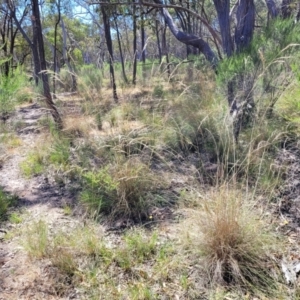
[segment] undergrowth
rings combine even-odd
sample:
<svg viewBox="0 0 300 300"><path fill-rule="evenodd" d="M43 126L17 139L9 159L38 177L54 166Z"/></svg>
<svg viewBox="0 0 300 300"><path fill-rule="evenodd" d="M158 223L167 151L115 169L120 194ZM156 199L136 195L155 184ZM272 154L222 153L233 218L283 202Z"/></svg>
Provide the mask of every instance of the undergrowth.
<svg viewBox="0 0 300 300"><path fill-rule="evenodd" d="M57 182L64 182L66 189L76 185L80 204L90 212L89 216L98 221L109 220L106 224L113 224L129 219L140 225L145 221L157 225L156 230L128 229L120 236L111 234L112 241L106 238L104 234L87 227L77 228L73 230L53 232L44 220L37 222L27 227L23 245L32 259L50 260L52 267L67 280L68 284L77 288L89 299L160 299L163 295L170 299L198 299L203 294L212 299L224 299L236 295L242 297L249 292L251 296L264 295L276 298L279 288L280 276L274 257L281 254L279 242L283 238L269 225L273 222L265 216L271 199L283 180L284 166L276 164L276 157L287 141L297 137L298 115L297 101L290 102L288 94L275 100L270 113L270 104L262 80L258 79L253 86L253 93L259 95L251 123L241 129L238 141L234 136L234 117L229 113L227 104L222 92L222 84L215 83L213 74L202 75L193 69L194 83L176 73L177 82L164 80L163 76L153 77L143 84L137 96L132 96L136 90L129 86L123 86L123 98L116 107L103 86L103 74L86 66L78 75L79 92L82 97L76 104L82 116L64 116L64 131L58 132L49 125L43 128L46 138L37 141L34 150L30 151L21 166L24 176L30 177L43 173L56 175ZM72 214L72 207L64 206L64 212L69 218ZM298 87L291 86L294 95L298 95ZM69 74L62 74L62 80L69 81ZM170 224L169 218L177 221L178 225ZM61 296L67 292L62 289L58 292ZM267 70L260 69L262 78ZM179 207L178 217L175 210Z"/></svg>
<svg viewBox="0 0 300 300"><path fill-rule="evenodd" d="M94 210L98 213L104 213L108 214L113 218L130 218L136 220L142 220L148 217L150 207L155 206L154 198L152 193L162 185L162 180L159 181L157 175L152 172L148 166L137 159L131 158L122 162L109 165L97 171L84 173L82 176L83 180L83 190L80 197L83 202L88 205L90 209Z"/></svg>
<svg viewBox="0 0 300 300"><path fill-rule="evenodd" d="M17 204L17 197L13 195L11 195L5 192L0 188L0 221L3 221L7 216L8 209L13 206Z"/></svg>
<svg viewBox="0 0 300 300"><path fill-rule="evenodd" d="M273 291L277 291L278 273L276 263L272 257L274 252L279 252L279 246L277 237L268 223L265 215L254 207L250 196L229 186L221 186L218 191L214 190L204 195L204 199L201 202L199 210L192 212L190 217L182 228L185 238L184 242L187 250L197 259L201 261L203 272L207 274L208 284L224 286L228 285L254 292L258 290L270 295Z"/></svg>
<svg viewBox="0 0 300 300"><path fill-rule="evenodd" d="M69 232L59 231L54 233L49 230L49 226L43 221L38 221L33 223L26 229L24 237L21 241L32 260L39 259L46 259L51 262L51 267L55 270L57 279L63 276L68 279L61 283L59 291L60 296L64 296L70 285L77 288L81 295L90 299L96 299L100 297L104 299L123 297L128 297L132 299L155 299L164 289L169 296L174 295L174 291L164 288L169 285L168 281L172 282L171 286L177 282L180 286L181 271L176 275L177 266L170 256L176 252L170 242L160 240L157 232L150 233L143 230L133 230L120 237L116 237L118 241L118 246L107 246L107 240L102 232L98 232L92 227L78 227ZM118 283L122 284L123 288L119 290ZM53 283L57 284L54 277Z"/></svg>

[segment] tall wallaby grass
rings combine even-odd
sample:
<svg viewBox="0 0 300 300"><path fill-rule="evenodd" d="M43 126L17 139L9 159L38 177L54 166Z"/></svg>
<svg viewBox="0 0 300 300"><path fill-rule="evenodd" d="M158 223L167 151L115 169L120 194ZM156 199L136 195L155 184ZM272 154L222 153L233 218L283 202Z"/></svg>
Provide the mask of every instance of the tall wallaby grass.
<svg viewBox="0 0 300 300"><path fill-rule="evenodd" d="M84 189L81 195L81 200L98 213L107 213L114 218L130 218L136 220L142 220L149 216L149 208L155 205L154 197L150 194L157 189L163 182L153 173L148 166L137 159L129 158L128 160L124 160L120 163L111 164L97 171L84 173L83 176L83 185Z"/></svg>
<svg viewBox="0 0 300 300"><path fill-rule="evenodd" d="M182 232L184 232L184 244L187 250L200 260L203 270L203 272L207 274L208 284L225 286L223 285L236 286L250 290L260 290L270 295L272 291L276 291L277 271L276 263L272 258L272 252L280 250L277 237L263 212L256 208L251 200L252 196L235 189L233 186L227 185L203 194L203 198L199 199L201 208L190 213L190 217L182 225Z"/></svg>
<svg viewBox="0 0 300 300"><path fill-rule="evenodd" d="M32 89L28 85L29 79L24 72L21 67L17 67L12 74L11 72L7 77L0 74L0 114L6 114L12 112L18 104L31 101L33 97Z"/></svg>

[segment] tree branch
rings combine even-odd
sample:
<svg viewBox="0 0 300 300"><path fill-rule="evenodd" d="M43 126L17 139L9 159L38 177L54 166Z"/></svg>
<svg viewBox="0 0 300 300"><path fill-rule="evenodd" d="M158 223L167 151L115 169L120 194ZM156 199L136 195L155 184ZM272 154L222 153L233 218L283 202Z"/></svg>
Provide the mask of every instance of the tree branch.
<svg viewBox="0 0 300 300"><path fill-rule="evenodd" d="M158 3L153 3L145 2L141 0L141 1L135 3L125 2L119 2L111 3L99 1L100 2L89 2L89 5L101 4L102 5L108 6L125 5L142 5L147 7L162 8L171 8L175 9L182 10L189 13L194 17L200 20L206 27L210 33L219 44L223 44L220 38L217 34L216 32L206 20L198 14L191 10L178 5L174 5L170 4L166 5Z"/></svg>

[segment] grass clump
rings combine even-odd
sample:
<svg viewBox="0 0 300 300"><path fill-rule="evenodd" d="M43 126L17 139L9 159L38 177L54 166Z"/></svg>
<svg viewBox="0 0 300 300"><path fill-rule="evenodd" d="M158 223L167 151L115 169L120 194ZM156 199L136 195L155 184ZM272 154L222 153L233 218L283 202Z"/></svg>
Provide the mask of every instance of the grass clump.
<svg viewBox="0 0 300 300"><path fill-rule="evenodd" d="M133 231L126 234L124 238L124 246L117 251L115 256L115 260L120 267L126 271L130 271L135 265L144 263L150 260L157 255L158 246L157 248L158 237L155 232L150 236L141 235L143 234L137 231Z"/></svg>
<svg viewBox="0 0 300 300"><path fill-rule="evenodd" d="M65 165L68 163L70 154L70 148L69 141L66 139L61 138L61 139L56 138L54 142L48 158L48 159L51 164L58 165Z"/></svg>
<svg viewBox="0 0 300 300"><path fill-rule="evenodd" d="M47 136L47 142L38 140L32 150L28 153L26 158L20 165L21 170L25 177L29 178L34 176L39 175L46 171L48 167L52 165L56 168L66 169L69 164L70 158L70 139L62 135L55 135L55 133L51 136Z"/></svg>
<svg viewBox="0 0 300 300"><path fill-rule="evenodd" d="M24 243L24 247L27 251L30 257L35 258L45 258L47 255L47 253L49 245L49 235L48 226L45 222L40 220L40 221L35 222L29 227L27 227L25 235Z"/></svg>
<svg viewBox="0 0 300 300"><path fill-rule="evenodd" d="M7 211L8 211L9 207L13 206L16 202L17 198L15 196L11 195L10 195L6 193L0 188L0 220L1 222L4 218L5 219Z"/></svg>
<svg viewBox="0 0 300 300"><path fill-rule="evenodd" d="M15 71L7 76L0 76L0 114L4 116L12 112L15 108L17 104L29 101L32 97L32 93L31 89L27 87L28 85L28 80L25 74L19 66Z"/></svg>
<svg viewBox="0 0 300 300"><path fill-rule="evenodd" d="M44 171L45 167L44 162L44 156L40 151L37 151L29 153L25 161L23 161L20 165L21 170L24 175L28 178L40 174Z"/></svg>
<svg viewBox="0 0 300 300"><path fill-rule="evenodd" d="M103 168L96 172L88 172L83 175L83 184L84 188L81 194L81 200L88 205L89 208L100 213L110 214L113 218L117 218L121 217L126 218L130 218L134 220L141 220L147 217L150 206L153 205L151 194L157 187L158 181L157 177L153 174L148 166L137 159L130 158L122 164L118 163Z"/></svg>
<svg viewBox="0 0 300 300"><path fill-rule="evenodd" d="M104 233L90 224L86 227L66 228L56 231L43 221L33 223L24 230L25 237L23 245L32 259L41 259L51 263L50 267L55 277L53 286L60 296L64 296L70 287L77 289L81 298L96 299L108 299L112 297L116 299L155 299L161 294L173 295L173 291L166 287L168 281L177 282L177 277L176 273L169 264L174 250L169 244L160 240L158 233L145 230L136 229L128 231L125 235L119 235L114 238L106 240ZM122 289L117 288L122 284ZM174 272L174 278L170 275Z"/></svg>
<svg viewBox="0 0 300 300"><path fill-rule="evenodd" d="M9 221L14 224L18 224L22 223L23 220L23 216L21 214L14 212L12 213L11 213L9 217Z"/></svg>
<svg viewBox="0 0 300 300"><path fill-rule="evenodd" d="M193 223L188 229L188 247L197 253L202 260L209 277L209 284L225 286L234 286L251 290L258 290L269 293L275 291L276 287L276 280L270 272L275 271L269 268L274 265L269 255L274 250L277 243L275 237L270 230L265 224L259 214L247 204L248 199L240 193L227 187L223 187L218 191L212 192L199 211L195 213L195 218L191 218Z"/></svg>

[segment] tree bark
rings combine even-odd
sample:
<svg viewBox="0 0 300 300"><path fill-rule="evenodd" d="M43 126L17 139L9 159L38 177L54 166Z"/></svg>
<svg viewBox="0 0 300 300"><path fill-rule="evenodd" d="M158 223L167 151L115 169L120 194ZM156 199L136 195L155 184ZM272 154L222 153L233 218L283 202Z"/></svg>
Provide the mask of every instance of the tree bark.
<svg viewBox="0 0 300 300"><path fill-rule="evenodd" d="M71 75L72 81L72 86L71 91L74 92L77 90L77 82L74 70L70 62L67 52L67 33L63 19L61 17L61 26L63 34L63 57L66 64Z"/></svg>
<svg viewBox="0 0 300 300"><path fill-rule="evenodd" d="M112 85L113 91L113 97L116 103L118 103L118 99L116 87L115 76L113 62L113 48L112 44L111 31L109 18L107 14L106 9L102 4L101 6L101 11L103 20L105 35L107 46L109 54L109 58L110 72Z"/></svg>
<svg viewBox="0 0 300 300"><path fill-rule="evenodd" d="M53 93L55 99L56 97L56 75L58 72L58 68L57 49L57 34L58 26L60 22L61 16L61 9L60 0L57 1L56 4L58 13L58 17L55 23L54 34L54 40L53 59Z"/></svg>
<svg viewBox="0 0 300 300"><path fill-rule="evenodd" d="M144 65L146 61L146 57L145 40L145 35L146 37L145 30L145 26L144 22L145 22L144 18L144 14L142 10L141 15L141 43L142 61Z"/></svg>
<svg viewBox="0 0 300 300"><path fill-rule="evenodd" d="M174 22L171 16L166 8L162 8L161 11L170 30L176 39L184 44L193 46L199 49L199 50L211 64L214 69L216 68L218 61L218 60L215 54L212 50L208 43L206 42L201 38L197 36L189 34L183 33L185 32L180 31ZM154 0L155 3L158 4L162 5L163 4L161 0Z"/></svg>
<svg viewBox="0 0 300 300"><path fill-rule="evenodd" d="M36 86L38 86L39 80L39 79L41 76L41 69L42 71L39 53L38 36L38 31L37 33L38 28L37 21L36 12L33 11L36 10L36 9L34 5L34 1L32 1L32 14L31 18L33 34L32 40L33 48L32 47L33 54L34 70L34 74L33 74ZM38 6L37 9L39 10Z"/></svg>
<svg viewBox="0 0 300 300"><path fill-rule="evenodd" d="M166 35L166 31L167 27L165 23L163 30L162 31L162 54L166 59L166 65L167 69L168 77L170 77L171 73L170 69L169 58L167 46Z"/></svg>
<svg viewBox="0 0 300 300"><path fill-rule="evenodd" d="M233 53L234 50L233 43L231 36L230 23L230 0L214 0L214 4L217 12L219 25L221 34L223 49L223 50L229 58Z"/></svg>
<svg viewBox="0 0 300 300"><path fill-rule="evenodd" d="M159 35L160 27L159 29L160 22L157 20L156 19L155 26L156 24L155 30L157 41L157 45L159 57L159 61L160 65L162 61L162 52L160 43L160 39Z"/></svg>
<svg viewBox="0 0 300 300"><path fill-rule="evenodd" d="M34 66L34 77L36 85L38 85L38 77L41 69L40 68L40 61L38 52L37 47L34 43L29 37L24 30L21 25L22 21L26 14L26 9L24 12L20 22L16 16L16 9L13 3L13 2L7 0L6 3L8 6L10 11L10 15L13 19L18 29L28 44L31 50L33 58Z"/></svg>
<svg viewBox="0 0 300 300"><path fill-rule="evenodd" d="M136 11L136 7L137 6L133 5L133 55L133 71L132 84L135 85L136 85L136 81L137 65L137 30ZM133 1L134 3L134 0Z"/></svg>
<svg viewBox="0 0 300 300"><path fill-rule="evenodd" d="M0 29L0 34L2 39L2 43L1 50L3 50L4 54L4 56L6 60L4 64L4 74L7 78L9 75L9 62L7 45L9 29L9 23L8 14L6 13L3 20L2 25Z"/></svg>
<svg viewBox="0 0 300 300"><path fill-rule="evenodd" d="M41 73L41 77L43 85L43 89L46 105L47 105L54 120L59 130L63 128L62 120L52 100L48 76L46 72L46 62L45 55L44 46L40 16L38 0L32 0L32 20L35 27L35 31L38 48L38 52L40 60L40 66L42 71Z"/></svg>
<svg viewBox="0 0 300 300"><path fill-rule="evenodd" d="M255 10L254 1L252 0L240 0L239 3L237 10L236 19L237 17L237 24L235 32L235 41L237 52L238 52L242 51L245 47L249 46L253 36L255 23Z"/></svg>
<svg viewBox="0 0 300 300"><path fill-rule="evenodd" d="M297 10L296 17L296 21L299 22L300 18L300 1L298 1L297 4Z"/></svg>
<svg viewBox="0 0 300 300"><path fill-rule="evenodd" d="M282 18L287 19L287 18L291 18L292 16L292 10L290 4L291 6L292 2L291 0L282 0L281 9L282 14Z"/></svg>
<svg viewBox="0 0 300 300"><path fill-rule="evenodd" d="M278 15L278 10L276 6L276 4L274 0L265 0L266 2L266 4L268 9L268 13L269 15L272 19L277 17Z"/></svg>
<svg viewBox="0 0 300 300"><path fill-rule="evenodd" d="M124 60L123 52L121 42L119 29L116 16L114 16L115 27L116 29L118 43L120 56L121 61L122 73L124 81L127 85L128 82L128 80L127 78L125 69Z"/></svg>
<svg viewBox="0 0 300 300"><path fill-rule="evenodd" d="M237 113L235 118L234 127L234 136L237 141L242 126L246 126L252 121L254 114L255 109L255 105L253 97L253 81L249 75L245 74L238 74L237 79L237 83L238 89L241 93L238 105L234 103ZM238 5L236 17L237 17L237 24L235 32L235 41L237 53L242 52L245 48L249 46L253 36L255 23L255 8L253 0L240 0ZM236 102L236 99L233 101Z"/></svg>

